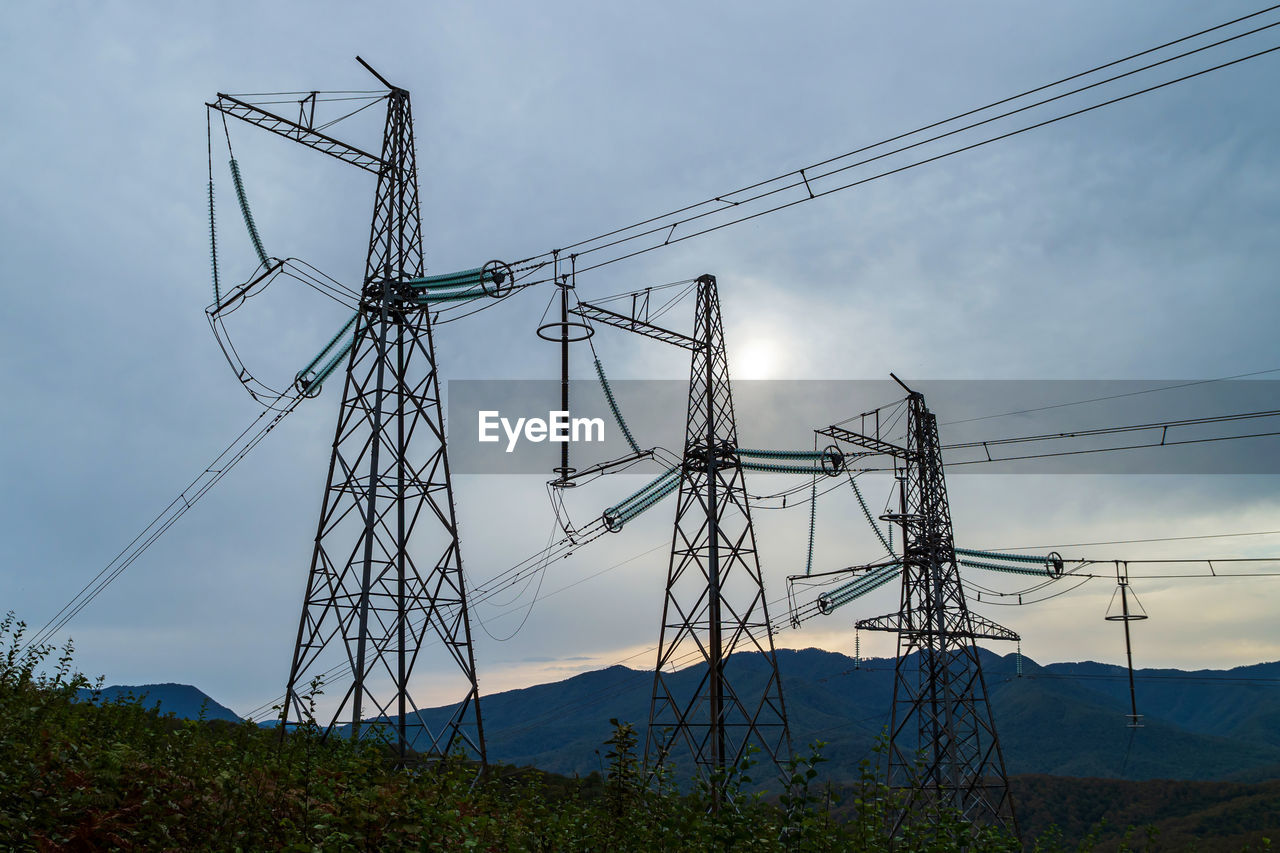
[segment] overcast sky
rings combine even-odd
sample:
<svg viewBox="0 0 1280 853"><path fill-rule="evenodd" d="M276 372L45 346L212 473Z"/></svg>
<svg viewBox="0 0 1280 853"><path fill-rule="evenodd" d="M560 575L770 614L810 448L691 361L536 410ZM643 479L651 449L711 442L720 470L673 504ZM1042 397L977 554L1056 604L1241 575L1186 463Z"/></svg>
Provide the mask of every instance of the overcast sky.
<svg viewBox="0 0 1280 853"><path fill-rule="evenodd" d="M225 365L202 315L209 296L204 103L220 92L377 88L354 55L413 93L427 263L436 272L532 255L828 157L1253 11L1252 3L1020 3L552 4L33 4L7 9L2 46L2 328L0 606L39 626L110 559L258 412ZM1275 332L1280 244L1280 118L1274 108L1278 53L582 276L584 299L713 272L718 276L734 377L784 379L1064 379L1203 380L1280 368ZM281 692L296 629L339 393L335 385L303 407L70 626L81 668L112 683L187 682L242 713ZM948 479L958 542L981 548L1043 545L1280 530L1280 479L1273 475L952 476ZM477 658L483 692L521 686L616 662L653 665L672 508L667 504L546 573L539 601L513 639L534 594L476 608ZM373 191L370 175L241 124L230 131L268 252L303 258L353 286L362 272ZM1135 661L1143 666L1224 667L1280 658L1279 579L1134 582L1151 619L1135 629ZM459 476L457 494L467 577L479 583L544 545L553 518L539 476ZM538 290L440 330L435 342L444 378L551 378L558 352L532 334L548 295ZM1099 581L1035 607L977 607L1023 634L1023 651L1040 661L1123 659L1119 626L1102 621L1113 586ZM244 352L269 375L286 377L309 359L342 317L312 293L284 288L243 317ZM1094 558L1280 556L1280 535L1058 549ZM785 576L802 570L806 512L760 512L757 527L770 600L783 597ZM828 568L877 557L849 495L820 503L816 565ZM689 370L684 352L602 332L596 347L615 378L680 380ZM777 640L852 653L851 621L895 608L892 587ZM214 137L221 249L226 279L246 275L254 265L227 180L225 141ZM628 475L572 495L572 510L585 519L644 481ZM337 128L367 149L378 146L378 117ZM1225 50L1224 58L1280 44L1273 29ZM1104 415L1071 409L1072 425L1111 425ZM863 642L864 654L892 651L881 637ZM575 376L592 376L588 353L578 352ZM991 430L1016 435L1018 425L994 420ZM887 483L870 484L874 502L887 498Z"/></svg>

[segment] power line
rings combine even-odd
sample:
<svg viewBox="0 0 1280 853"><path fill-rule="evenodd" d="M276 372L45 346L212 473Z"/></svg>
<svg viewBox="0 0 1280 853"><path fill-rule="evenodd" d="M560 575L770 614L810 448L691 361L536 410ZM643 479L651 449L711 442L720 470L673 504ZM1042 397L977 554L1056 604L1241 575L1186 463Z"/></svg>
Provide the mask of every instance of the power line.
<svg viewBox="0 0 1280 853"><path fill-rule="evenodd" d="M945 465L952 467L1028 460L1155 448L1172 447L1280 436L1280 430L1234 435L1212 436L1193 439L1169 440L1162 434L1161 440L1144 443L1060 451L1048 451L1011 456L991 457L963 460L948 460ZM1198 425L1280 415L1280 411L1193 419L1116 427L1108 427L1052 434L970 442L943 446L947 450L964 449L1040 441L1048 441L1099 435L1161 429L1166 430L1181 426ZM848 469L857 473L892 472L892 467L861 467Z"/></svg>
<svg viewBox="0 0 1280 853"><path fill-rule="evenodd" d="M86 584L23 645L24 650L46 643L95 599L142 555L279 424L305 398L299 394L287 400L282 408L275 408L275 404L284 401L283 396L267 406L254 419L207 467L101 570ZM272 414L264 424L263 419Z"/></svg>
<svg viewBox="0 0 1280 853"><path fill-rule="evenodd" d="M1097 402L1106 401L1219 382L1234 380L1280 372L1280 367L1205 380L1197 380L1135 391L1102 396L1088 399L986 415L945 422L941 425L948 426L1023 414L1027 414Z"/></svg>
<svg viewBox="0 0 1280 853"><path fill-rule="evenodd" d="M1196 535L1147 538L1047 545L991 548L980 550L999 551L1054 550L1059 548L1084 547L1107 545L1150 543L1222 538L1269 535L1280 534L1280 530Z"/></svg>
<svg viewBox="0 0 1280 853"><path fill-rule="evenodd" d="M947 461L949 467L979 464L984 464L1081 455L1088 454L1165 447L1170 447L1238 440L1280 436L1280 431L1265 432L1240 435L1208 437L1204 438L1154 442L1101 448L1091 448L1066 451L1048 452L984 459L953 461Z"/></svg>
<svg viewBox="0 0 1280 853"><path fill-rule="evenodd" d="M905 138L1019 99L1026 96L1260 15L1280 7L1272 6L1257 12L1065 78L881 141L678 209L571 244L564 248L531 257L516 263L527 275L550 264L552 256L576 248L579 256L618 246L647 236L664 235L662 242L629 252L580 268L579 272L590 270L837 192L1076 116L1280 50L1280 46L1272 47L1159 83L878 174L832 188L814 190L813 183L835 174L1043 105L1277 26L1280 22L1271 23L1043 100L870 158L815 174L809 172ZM805 194L800 198L676 237L674 233L677 227L763 199L784 191L802 188ZM788 179L789 183L739 200L733 197ZM711 210L700 210L711 205L719 205ZM688 213L684 219L675 218Z"/></svg>
<svg viewBox="0 0 1280 853"><path fill-rule="evenodd" d="M1227 415L1209 416L1119 426L1092 428L1053 433L1048 433L1026 436L963 442L942 445L942 450L952 450L982 447L982 448L1032 442L1157 430L1165 431L1181 427L1222 423L1280 416L1280 410L1264 410Z"/></svg>
<svg viewBox="0 0 1280 853"><path fill-rule="evenodd" d="M789 171L692 204L687 205L645 220L570 244L560 251L565 251L586 245L716 203L727 204L724 199L742 194L869 151L1021 99L1132 60L1259 16L1279 8L1279 4L1258 11L1129 55L1024 91L922 126L811 164L800 169Z"/></svg>

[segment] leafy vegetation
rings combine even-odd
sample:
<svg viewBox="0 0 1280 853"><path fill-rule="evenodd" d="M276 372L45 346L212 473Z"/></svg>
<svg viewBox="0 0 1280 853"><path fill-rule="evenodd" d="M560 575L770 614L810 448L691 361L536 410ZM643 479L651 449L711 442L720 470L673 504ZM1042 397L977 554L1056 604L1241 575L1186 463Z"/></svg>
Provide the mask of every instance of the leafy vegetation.
<svg viewBox="0 0 1280 853"><path fill-rule="evenodd" d="M1093 838L1099 849L1114 849L1128 832L1131 844L1153 832L1158 850L1234 851L1267 849L1267 839L1280 836L1280 781L1247 783L1152 780L1079 779L1045 776L1021 776L1010 780L1023 832L1043 837L1052 824L1067 839Z"/></svg>
<svg viewBox="0 0 1280 853"><path fill-rule="evenodd" d="M437 850L620 851L691 850L773 851L886 850L885 818L896 802L864 761L861 780L837 799L831 786L819 782L820 744L789 764L779 797L760 793L753 757L685 790L664 774L649 779L637 758L637 734L631 725L617 721L605 746L606 771L573 780L525 768L491 768L484 773L461 756L412 768L398 768L382 746L324 737L313 723L282 738L278 731L217 720L179 720L124 697L77 701L79 690L101 690L72 669L72 649L22 648L23 626L10 615L0 626L0 850ZM947 817L927 825L907 826L894 845L899 851L1017 850L1015 841Z"/></svg>

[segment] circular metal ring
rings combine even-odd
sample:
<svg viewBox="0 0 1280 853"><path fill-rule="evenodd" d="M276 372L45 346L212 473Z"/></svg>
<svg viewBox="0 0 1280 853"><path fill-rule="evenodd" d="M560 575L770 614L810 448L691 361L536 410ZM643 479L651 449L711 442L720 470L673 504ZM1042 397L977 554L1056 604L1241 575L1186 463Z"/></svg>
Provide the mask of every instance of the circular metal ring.
<svg viewBox="0 0 1280 853"><path fill-rule="evenodd" d="M822 451L821 466L823 471L826 475L834 477L841 473L844 469L845 462L843 454L836 445L829 445Z"/></svg>
<svg viewBox="0 0 1280 853"><path fill-rule="evenodd" d="M617 532L623 529L624 523L618 514L606 512L600 518L609 532Z"/></svg>
<svg viewBox="0 0 1280 853"><path fill-rule="evenodd" d="M1046 569L1051 577L1056 579L1062 576L1064 569L1064 560L1058 552L1054 551L1048 554L1046 558Z"/></svg>
<svg viewBox="0 0 1280 853"><path fill-rule="evenodd" d="M828 615L833 611L829 595L824 593L818 597L817 604L819 611L824 615Z"/></svg>
<svg viewBox="0 0 1280 853"><path fill-rule="evenodd" d="M311 398L318 396L322 389L322 385L303 378L302 371L295 376L294 386L304 397Z"/></svg>
<svg viewBox="0 0 1280 853"><path fill-rule="evenodd" d="M1117 621L1121 622L1146 620L1150 617L1144 614L1134 614L1132 613L1126 616L1122 614L1113 616L1105 616L1104 621Z"/></svg>
<svg viewBox="0 0 1280 853"><path fill-rule="evenodd" d="M536 331L537 335L544 340L555 343L571 342L582 342L594 336L594 328L585 323L577 321L557 321L540 325ZM563 329L559 336L553 337L543 332L550 329ZM569 329L578 329L583 330L574 334Z"/></svg>
<svg viewBox="0 0 1280 853"><path fill-rule="evenodd" d="M494 298L501 298L512 292L514 285L514 276L509 264L499 260L491 260L483 265L481 275L481 288L488 295ZM492 288L487 284L486 275L492 275ZM506 287L502 286L505 281Z"/></svg>

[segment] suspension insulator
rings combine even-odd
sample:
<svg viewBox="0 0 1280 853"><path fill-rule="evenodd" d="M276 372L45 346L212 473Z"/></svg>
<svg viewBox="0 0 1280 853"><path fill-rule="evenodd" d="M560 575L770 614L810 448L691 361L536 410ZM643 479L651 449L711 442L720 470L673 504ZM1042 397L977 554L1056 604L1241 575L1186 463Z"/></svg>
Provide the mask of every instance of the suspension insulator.
<svg viewBox="0 0 1280 853"><path fill-rule="evenodd" d="M598 377L607 402L623 435L633 452L640 453L640 449L622 415L602 366L600 359L596 357L595 364Z"/></svg>
<svg viewBox="0 0 1280 853"><path fill-rule="evenodd" d="M664 498L678 487L681 479L679 470L673 468L666 471L642 488L617 504L606 509L600 518L607 529L613 532L619 531L627 521L637 516Z"/></svg>
<svg viewBox="0 0 1280 853"><path fill-rule="evenodd" d="M806 450L772 450L745 448L737 448L736 452L739 456L751 458L786 460L801 460L818 461L824 458L826 451Z"/></svg>
<svg viewBox="0 0 1280 853"><path fill-rule="evenodd" d="M346 355L354 342L354 336L340 351L335 358L330 356L340 340L351 331L360 316L359 312L355 312L312 360L295 375L295 387L301 392L309 397L315 397L320 391L322 382L332 373L341 357ZM322 368L316 369L327 358L329 359Z"/></svg>
<svg viewBox="0 0 1280 853"><path fill-rule="evenodd" d="M812 476L824 473L821 468L810 466L792 465L756 462L742 461L740 466L745 470L769 473L791 474Z"/></svg>
<svg viewBox="0 0 1280 853"><path fill-rule="evenodd" d="M293 379L293 386L308 397L314 397L320 393L321 384L336 370L356 342L356 333L352 330L360 316L360 311L356 311L320 351L316 355ZM340 340L348 333L352 333L346 344L334 351Z"/></svg>
<svg viewBox="0 0 1280 853"><path fill-rule="evenodd" d="M811 486L808 541L805 575L807 576L811 574L814 554L816 529L817 481L816 476L812 482Z"/></svg>
<svg viewBox="0 0 1280 853"><path fill-rule="evenodd" d="M482 288L469 288L464 290L448 292L437 291L421 293L416 298L417 304L424 305L451 302L457 302L468 301L480 298L486 295Z"/></svg>
<svg viewBox="0 0 1280 853"><path fill-rule="evenodd" d="M1033 555L1012 554L956 548L956 553L987 560L996 559L1004 561L1044 565L1046 561L1045 557Z"/></svg>
<svg viewBox="0 0 1280 853"><path fill-rule="evenodd" d="M212 278L214 297L213 305L217 306L221 303L215 219L215 207L214 184L211 178L208 185L209 211L209 220L211 247Z"/></svg>
<svg viewBox="0 0 1280 853"><path fill-rule="evenodd" d="M264 247L249 206L239 166L234 158L229 161L235 190L248 233L256 253L263 266L270 266L270 262Z"/></svg>
<svg viewBox="0 0 1280 853"><path fill-rule="evenodd" d="M958 564L962 566L1006 573L1037 577L1042 577L1046 574L1043 568L1033 568L1003 565L982 561L963 559L958 559Z"/></svg>
<svg viewBox="0 0 1280 853"><path fill-rule="evenodd" d="M410 279L405 282L409 287L428 293L435 291L468 291L468 297L484 295L497 298L507 295L512 289L514 278L511 268L504 261L492 260L480 267L460 271ZM447 301L445 296L436 296L426 301ZM453 298L463 298L459 293ZM423 301L423 297L419 296L419 301Z"/></svg>
<svg viewBox="0 0 1280 853"><path fill-rule="evenodd" d="M888 538L882 533L873 516L852 473L849 473L849 482L864 516L879 540L890 555L894 554L892 540L893 526L888 524Z"/></svg>
<svg viewBox="0 0 1280 853"><path fill-rule="evenodd" d="M865 575L861 576L834 590L819 597L818 602L819 609L825 614L829 613L842 606L885 585L897 576L901 567L901 563L892 563L876 569Z"/></svg>

